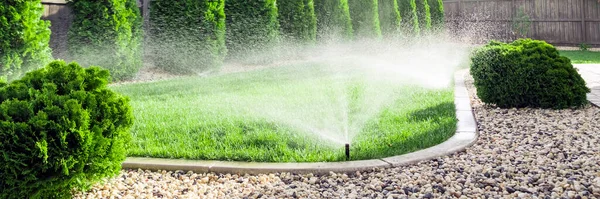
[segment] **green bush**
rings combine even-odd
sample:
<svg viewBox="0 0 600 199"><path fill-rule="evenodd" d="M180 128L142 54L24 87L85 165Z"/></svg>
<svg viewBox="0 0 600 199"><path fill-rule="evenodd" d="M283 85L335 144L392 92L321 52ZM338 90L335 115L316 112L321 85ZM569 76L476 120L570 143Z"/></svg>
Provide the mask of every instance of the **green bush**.
<svg viewBox="0 0 600 199"><path fill-rule="evenodd" d="M40 0L3 0L0 5L0 79L11 80L18 78L28 71L42 67L52 59L51 50L49 47L50 34L51 32L49 28L50 23L41 19L43 13L43 9Z"/></svg>
<svg viewBox="0 0 600 199"><path fill-rule="evenodd" d="M129 129L132 125L133 117L128 98L120 96L107 88L109 72L98 67L82 68L76 63L67 64L63 61L53 61L45 67L26 74L23 78L4 85L0 84L0 166L0 198L70 198L71 190L85 188L104 178L118 174L126 154L125 145L130 139Z"/></svg>
<svg viewBox="0 0 600 199"><path fill-rule="evenodd" d="M280 27L281 34L285 36L286 38L294 41L298 41L312 43L316 41L316 36L317 26L313 0L280 0L277 2L278 6Z"/></svg>
<svg viewBox="0 0 600 199"><path fill-rule="evenodd" d="M383 35L395 35L399 33L402 19L400 14L398 2L397 0L378 0L379 12L379 18L381 31Z"/></svg>
<svg viewBox="0 0 600 199"><path fill-rule="evenodd" d="M416 4L416 0L398 0L400 13L402 18L401 27L402 32L406 35L419 35L420 33L419 23L418 18Z"/></svg>
<svg viewBox="0 0 600 199"><path fill-rule="evenodd" d="M417 10L418 22L421 33L426 33L430 31L432 26L431 19L430 7L429 6L428 0L416 0L416 6Z"/></svg>
<svg viewBox="0 0 600 199"><path fill-rule="evenodd" d="M321 39L341 38L348 40L352 38L353 34L352 22L350 17L350 13L348 5L348 0L314 0L315 8L315 13L317 17L317 37Z"/></svg>
<svg viewBox="0 0 600 199"><path fill-rule="evenodd" d="M354 30L354 35L357 37L361 37L374 38L381 37L381 32L379 18L378 4L378 0L348 0L350 10L350 14L352 21L352 26Z"/></svg>
<svg viewBox="0 0 600 199"><path fill-rule="evenodd" d="M271 50L278 43L279 35L279 26L277 10L275 0L263 0L259 1L239 0L227 0L225 3L226 25L226 44L231 56L236 57L242 57Z"/></svg>
<svg viewBox="0 0 600 199"><path fill-rule="evenodd" d="M430 10L431 20L431 24L432 28L436 31L442 30L444 28L445 24L445 18L443 0L428 0L428 2Z"/></svg>
<svg viewBox="0 0 600 199"><path fill-rule="evenodd" d="M212 1L214 0L186 0L182 1L164 0L152 0L150 7L150 26L149 33L151 40L147 45L151 52L154 65L167 71L174 73L181 74L193 72L197 73L220 68L227 51L225 44L225 14L224 10L225 4L224 0Z"/></svg>
<svg viewBox="0 0 600 199"><path fill-rule="evenodd" d="M142 39L141 17L135 0L72 0L67 2L71 9L73 17L73 22L68 33L68 44L67 50L69 55L69 59L77 61L83 65L98 65L106 68L111 72L112 76L115 80L131 79L135 75L142 66L142 49L141 45Z"/></svg>
<svg viewBox="0 0 600 199"><path fill-rule="evenodd" d="M553 46L543 41L524 39L508 44L499 42L491 42L486 46L475 51L472 57L471 71L478 96L483 102L493 104L501 108L520 107L553 108L557 109L580 106L586 104L586 93L590 92L585 83L567 57L560 56L558 51Z"/></svg>

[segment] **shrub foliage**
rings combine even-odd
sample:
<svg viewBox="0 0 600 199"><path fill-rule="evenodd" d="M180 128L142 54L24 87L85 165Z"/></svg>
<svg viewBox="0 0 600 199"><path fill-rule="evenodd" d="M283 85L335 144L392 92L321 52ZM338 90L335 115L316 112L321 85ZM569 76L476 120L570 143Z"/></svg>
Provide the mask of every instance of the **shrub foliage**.
<svg viewBox="0 0 600 199"><path fill-rule="evenodd" d="M348 3L348 0L314 0L315 7L315 11L317 18L317 37L321 39L341 38L346 39L351 39L353 35L353 30Z"/></svg>
<svg viewBox="0 0 600 199"><path fill-rule="evenodd" d="M67 64L62 61L54 61L45 67L26 74L22 79L6 84L0 83L0 166L0 198L69 198L72 189L85 187L103 178L117 174L125 157L125 144L130 138L128 131L132 124L132 113L128 99L113 92L106 87L110 72L98 67L82 68L76 63Z"/></svg>
<svg viewBox="0 0 600 199"><path fill-rule="evenodd" d="M142 66L142 32L140 12L136 4L136 0L73 0L68 2L73 14L73 22L68 33L68 52L70 60L75 60L84 65L98 65L106 68L111 72L112 76L115 80L119 80L132 78Z"/></svg>
<svg viewBox="0 0 600 199"><path fill-rule="evenodd" d="M249 53L251 54L269 50L278 43L279 35L279 30L278 13L275 0L250 1L248 0L227 0L225 4L226 24L226 44L231 56L238 57Z"/></svg>
<svg viewBox="0 0 600 199"><path fill-rule="evenodd" d="M406 35L419 35L420 33L419 22L417 12L416 4L416 0L398 0L400 13L402 18L401 27L402 32Z"/></svg>
<svg viewBox="0 0 600 199"><path fill-rule="evenodd" d="M559 55L558 51L551 45L543 41L521 39L509 44L498 42L491 42L486 46L475 51L472 57L471 72L474 78L478 96L483 102L493 104L501 108L518 107L561 108L576 107L586 104L586 93L590 92L584 81L573 66L568 58Z"/></svg>
<svg viewBox="0 0 600 199"><path fill-rule="evenodd" d="M429 5L428 0L416 0L416 7L417 11L418 23L421 33L425 33L430 31L432 26L431 18L431 14Z"/></svg>
<svg viewBox="0 0 600 199"><path fill-rule="evenodd" d="M431 21L431 25L434 30L440 30L444 28L445 22L444 8L443 4L443 0L428 0L429 7L430 9Z"/></svg>
<svg viewBox="0 0 600 199"><path fill-rule="evenodd" d="M378 0L348 0L350 10L350 14L352 21L352 28L353 26L355 36L360 37L381 37L381 32L379 18L378 4Z"/></svg>
<svg viewBox="0 0 600 199"><path fill-rule="evenodd" d="M383 35L394 35L399 33L402 19L400 13L399 9L398 0L378 0L379 12L379 18L381 31Z"/></svg>
<svg viewBox="0 0 600 199"><path fill-rule="evenodd" d="M317 25L315 13L313 0L280 0L277 2L278 6L280 27L281 34L287 38L295 41L306 42L310 43L315 42L316 38Z"/></svg>
<svg viewBox="0 0 600 199"><path fill-rule="evenodd" d="M221 66L227 50L225 44L225 0L186 0L182 1L162 0L152 0L150 8L150 27L149 34L152 41L148 49L151 49L152 58L156 66L170 72L180 74L194 72L203 72L207 70L217 69Z"/></svg>
<svg viewBox="0 0 600 199"><path fill-rule="evenodd" d="M52 58L51 51L49 47L50 33L50 23L41 19L43 13L43 9L40 0L5 0L0 2L0 79L11 80L19 77L27 71L42 67Z"/></svg>

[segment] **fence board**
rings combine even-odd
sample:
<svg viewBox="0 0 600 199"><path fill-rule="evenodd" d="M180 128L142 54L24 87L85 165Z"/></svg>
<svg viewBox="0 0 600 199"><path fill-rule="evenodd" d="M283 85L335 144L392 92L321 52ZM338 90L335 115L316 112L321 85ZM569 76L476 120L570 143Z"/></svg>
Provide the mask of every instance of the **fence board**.
<svg viewBox="0 0 600 199"><path fill-rule="evenodd" d="M578 45L582 43L600 45L600 3L596 0L444 0L446 16L449 31L456 37L472 41L486 41L490 39L494 39L504 41L510 41L519 37L513 29L515 18L519 12L525 13L528 18L530 23L529 30L526 37L545 40L551 43L565 45Z"/></svg>

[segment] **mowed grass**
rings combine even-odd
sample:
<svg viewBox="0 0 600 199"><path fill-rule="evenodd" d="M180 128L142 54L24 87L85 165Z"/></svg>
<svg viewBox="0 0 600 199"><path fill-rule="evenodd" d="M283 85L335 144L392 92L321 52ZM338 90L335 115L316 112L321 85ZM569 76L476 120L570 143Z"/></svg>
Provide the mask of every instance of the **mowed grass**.
<svg viewBox="0 0 600 199"><path fill-rule="evenodd" d="M130 97L136 120L131 132L134 138L128 148L128 156L145 157L272 162L298 162L345 161L343 139L338 142L324 139L315 132L308 132L311 126L335 124L330 118L337 118L335 113L347 113L349 119L358 118L373 111L373 101L386 101L360 126L351 142L351 160L387 157L410 152L435 145L444 141L454 134L456 127L455 110L453 102L453 88L427 89L412 85L397 85L379 81L369 86L359 79L327 71L316 65L282 67L208 77L189 77L157 82L117 85L111 86L114 90ZM346 91L351 92L349 106L340 106L335 103ZM373 95L391 97L386 100L374 100ZM347 107L349 110L337 110L341 107Z"/></svg>
<svg viewBox="0 0 600 199"><path fill-rule="evenodd" d="M569 58L573 64L600 64L600 52L590 51L560 51L560 54Z"/></svg>

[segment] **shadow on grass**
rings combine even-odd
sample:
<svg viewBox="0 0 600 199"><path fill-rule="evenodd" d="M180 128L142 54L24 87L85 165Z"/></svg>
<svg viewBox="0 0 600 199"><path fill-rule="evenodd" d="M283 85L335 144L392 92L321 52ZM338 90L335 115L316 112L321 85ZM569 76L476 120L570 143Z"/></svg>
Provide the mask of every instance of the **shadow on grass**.
<svg viewBox="0 0 600 199"><path fill-rule="evenodd" d="M410 122L420 122L432 120L436 122L443 118L451 117L455 116L455 106L453 102L445 102L435 106L429 107L415 111L411 113L410 114L408 118Z"/></svg>
<svg viewBox="0 0 600 199"><path fill-rule="evenodd" d="M379 134L379 136L372 136L367 138L355 140L352 144L351 149L351 160L365 159L382 158L409 153L436 145L443 142L451 137L455 133L457 120L455 114L455 108L453 102L445 102L435 106L424 108L410 113L405 122L412 123L418 123L418 128L399 129L398 132L391 132L386 133L379 130L377 126L373 127L375 131L380 131L372 134Z"/></svg>

